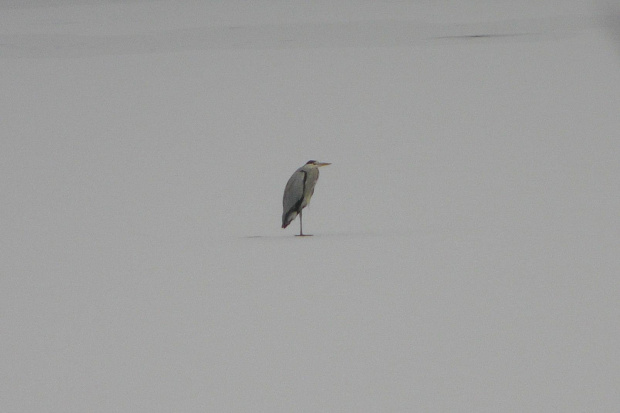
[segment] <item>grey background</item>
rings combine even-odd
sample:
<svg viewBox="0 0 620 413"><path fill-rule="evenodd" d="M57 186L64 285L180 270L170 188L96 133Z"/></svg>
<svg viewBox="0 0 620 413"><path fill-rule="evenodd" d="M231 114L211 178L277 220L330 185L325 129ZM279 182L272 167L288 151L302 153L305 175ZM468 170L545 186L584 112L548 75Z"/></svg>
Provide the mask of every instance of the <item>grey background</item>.
<svg viewBox="0 0 620 413"><path fill-rule="evenodd" d="M620 20L611 4L575 1L361 2L245 2L33 0L0 3L0 187L2 192L0 231L0 410L5 412L442 411L616 411L620 405L620 224L620 139ZM281 194L291 173L310 158L334 163L323 170L311 205L304 213L304 229L315 237L295 238L296 225L280 230Z"/></svg>

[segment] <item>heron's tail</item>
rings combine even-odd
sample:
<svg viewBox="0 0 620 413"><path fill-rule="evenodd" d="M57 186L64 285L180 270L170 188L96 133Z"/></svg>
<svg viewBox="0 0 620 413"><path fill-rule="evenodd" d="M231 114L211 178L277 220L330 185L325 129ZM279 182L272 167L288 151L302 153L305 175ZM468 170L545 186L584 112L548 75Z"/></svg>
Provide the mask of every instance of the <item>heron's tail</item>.
<svg viewBox="0 0 620 413"><path fill-rule="evenodd" d="M287 213L284 213L282 216L282 228L286 228L296 217L299 214L295 211L291 211Z"/></svg>

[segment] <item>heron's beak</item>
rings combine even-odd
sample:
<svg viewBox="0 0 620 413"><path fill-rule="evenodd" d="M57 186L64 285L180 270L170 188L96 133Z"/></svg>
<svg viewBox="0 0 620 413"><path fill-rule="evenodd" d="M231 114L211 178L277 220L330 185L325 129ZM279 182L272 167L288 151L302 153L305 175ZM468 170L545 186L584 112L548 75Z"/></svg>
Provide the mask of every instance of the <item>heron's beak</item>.
<svg viewBox="0 0 620 413"><path fill-rule="evenodd" d="M332 164L330 163L318 163L317 166L318 167L327 166Z"/></svg>

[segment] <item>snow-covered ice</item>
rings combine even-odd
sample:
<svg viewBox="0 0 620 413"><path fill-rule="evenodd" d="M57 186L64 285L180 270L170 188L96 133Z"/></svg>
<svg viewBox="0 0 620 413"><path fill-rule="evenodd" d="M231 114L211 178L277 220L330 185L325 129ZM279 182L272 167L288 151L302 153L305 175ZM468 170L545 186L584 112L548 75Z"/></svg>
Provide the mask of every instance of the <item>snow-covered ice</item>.
<svg viewBox="0 0 620 413"><path fill-rule="evenodd" d="M25 0L0 3L0 186L2 190L0 255L0 410L8 412L237 412L586 411L613 412L620 406L620 136L620 19L613 6L579 1L426 2L248 2ZM282 191L291 173L309 159L326 161L311 204L304 212L304 230L314 237L296 238L297 221L280 230Z"/></svg>

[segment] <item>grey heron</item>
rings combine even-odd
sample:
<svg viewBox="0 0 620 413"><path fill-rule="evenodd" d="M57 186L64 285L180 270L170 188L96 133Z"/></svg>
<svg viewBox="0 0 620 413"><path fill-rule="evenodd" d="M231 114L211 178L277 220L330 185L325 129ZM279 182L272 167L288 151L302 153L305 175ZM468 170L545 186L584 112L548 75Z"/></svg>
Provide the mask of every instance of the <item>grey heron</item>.
<svg viewBox="0 0 620 413"><path fill-rule="evenodd" d="M302 209L308 205L313 194L316 183L319 177L319 172L318 168L329 165L331 163L324 163L313 160L310 160L304 165L296 170L287 182L284 193L283 202L282 228L286 228L299 214L300 220L300 236L304 236L302 226Z"/></svg>

